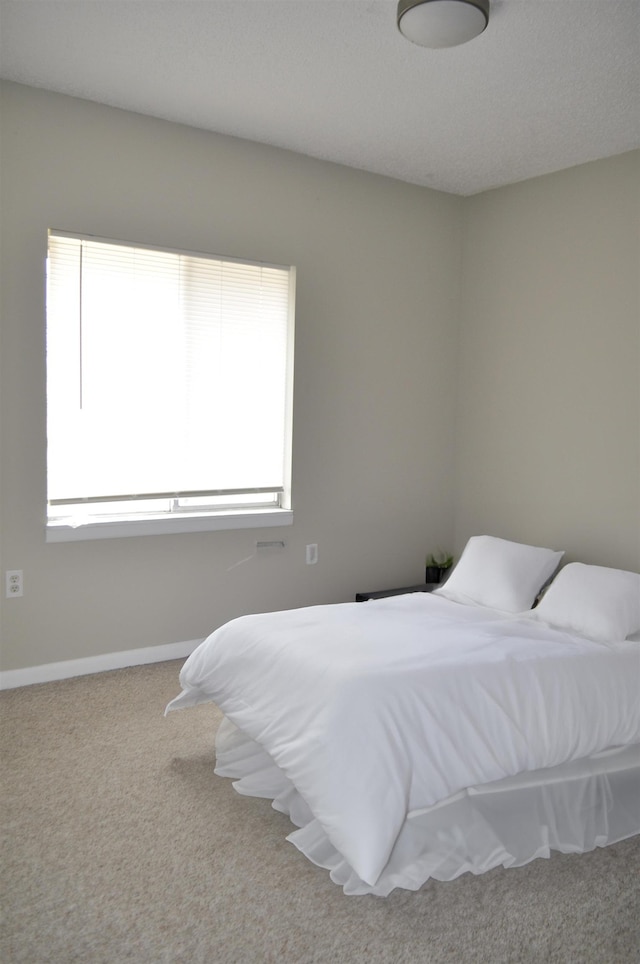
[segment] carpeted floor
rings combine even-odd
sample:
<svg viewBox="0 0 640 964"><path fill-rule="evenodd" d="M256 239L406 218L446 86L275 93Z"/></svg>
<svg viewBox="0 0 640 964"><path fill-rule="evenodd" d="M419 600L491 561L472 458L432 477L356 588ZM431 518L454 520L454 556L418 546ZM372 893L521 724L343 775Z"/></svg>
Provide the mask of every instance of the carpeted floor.
<svg viewBox="0 0 640 964"><path fill-rule="evenodd" d="M294 964L360 964L556 962L612 964L640 961L640 837L582 856L557 855L516 870L497 869L478 878L468 874L450 883L429 882L418 892L395 891L388 898L348 897L284 839L292 825L266 801L237 795L228 781L214 776L213 736L220 713L211 705L163 716L165 703L178 693L178 662L127 669L2 693L2 892L3 923L0 957L3 963L166 964Z"/></svg>

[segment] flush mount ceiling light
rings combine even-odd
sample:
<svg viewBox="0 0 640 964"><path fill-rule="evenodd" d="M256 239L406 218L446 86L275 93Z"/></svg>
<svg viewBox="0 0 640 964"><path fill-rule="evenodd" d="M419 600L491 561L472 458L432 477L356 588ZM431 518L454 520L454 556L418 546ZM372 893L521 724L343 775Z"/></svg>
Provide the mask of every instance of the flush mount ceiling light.
<svg viewBox="0 0 640 964"><path fill-rule="evenodd" d="M431 48L442 48L460 45L474 38L484 31L489 21L489 0L399 0L397 11L397 22L400 32L409 40L419 45Z"/></svg>

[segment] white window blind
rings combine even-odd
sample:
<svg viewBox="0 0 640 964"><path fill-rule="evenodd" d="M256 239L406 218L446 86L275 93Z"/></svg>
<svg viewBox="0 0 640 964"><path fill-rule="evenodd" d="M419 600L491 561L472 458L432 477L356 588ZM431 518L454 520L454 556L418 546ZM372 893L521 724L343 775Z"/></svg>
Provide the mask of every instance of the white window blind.
<svg viewBox="0 0 640 964"><path fill-rule="evenodd" d="M64 505L116 503L168 499L170 509L204 503L210 509L236 501L245 506L275 499L280 505L288 488L291 422L294 268L238 261L50 232L47 282L48 497L50 519L65 513Z"/></svg>

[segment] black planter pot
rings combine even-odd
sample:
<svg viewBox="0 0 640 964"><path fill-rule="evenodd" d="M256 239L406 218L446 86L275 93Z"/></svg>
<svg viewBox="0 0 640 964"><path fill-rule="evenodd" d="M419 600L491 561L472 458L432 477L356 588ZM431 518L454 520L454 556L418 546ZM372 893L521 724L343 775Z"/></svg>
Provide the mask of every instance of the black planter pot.
<svg viewBox="0 0 640 964"><path fill-rule="evenodd" d="M427 566L425 570L425 583L440 583L441 574L442 570L438 567L434 566Z"/></svg>

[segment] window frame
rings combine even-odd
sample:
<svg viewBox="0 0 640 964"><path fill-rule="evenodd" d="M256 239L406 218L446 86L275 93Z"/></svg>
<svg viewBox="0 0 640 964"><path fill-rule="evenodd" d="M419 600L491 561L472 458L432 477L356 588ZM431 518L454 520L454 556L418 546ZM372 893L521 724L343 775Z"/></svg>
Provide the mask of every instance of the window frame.
<svg viewBox="0 0 640 964"><path fill-rule="evenodd" d="M236 529L287 526L293 524L291 489L292 458L296 268L292 265L282 265L195 251L99 237L85 233L50 229L47 235L160 252L197 258L284 270L288 275L288 313L286 333L286 400L284 420L284 462L283 485L267 489L209 490L196 492L160 493L114 497L104 502L94 497L85 499L47 499L45 518L46 542L58 542ZM46 313L48 309L48 251L46 270L47 286ZM51 505L58 505L61 510L56 514L51 514ZM248 494L256 495L256 500L246 504ZM168 503L169 507L161 508L158 503ZM47 333L49 323L47 315L45 322ZM49 462L47 457L47 479L49 471ZM219 504L215 506L216 497L220 497Z"/></svg>

